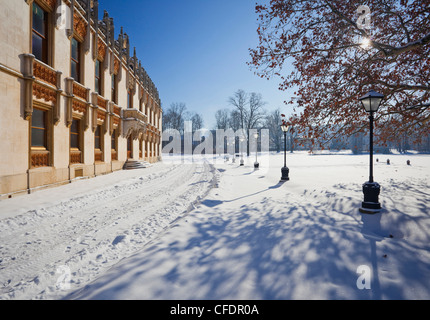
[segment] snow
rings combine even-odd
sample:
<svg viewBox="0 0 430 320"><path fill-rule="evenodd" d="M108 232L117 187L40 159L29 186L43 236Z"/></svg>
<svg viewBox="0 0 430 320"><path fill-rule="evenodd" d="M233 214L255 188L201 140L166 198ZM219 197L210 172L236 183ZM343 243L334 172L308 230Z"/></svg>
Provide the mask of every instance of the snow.
<svg viewBox="0 0 430 320"><path fill-rule="evenodd" d="M165 156L163 162L146 169L116 172L112 174L84 180L0 202L0 299L143 299L160 300L223 299L430 299L430 156L415 154L375 155L374 177L381 186L380 202L383 208L380 213L369 215L358 211L363 199L362 184L368 180L368 155L296 152L287 154L290 181L280 183L283 153L258 155L259 171L253 169L254 155L246 159L245 166L240 167L238 157L235 163L223 161L223 157L185 159ZM368 289L358 287L359 278L366 269L371 271Z"/></svg>

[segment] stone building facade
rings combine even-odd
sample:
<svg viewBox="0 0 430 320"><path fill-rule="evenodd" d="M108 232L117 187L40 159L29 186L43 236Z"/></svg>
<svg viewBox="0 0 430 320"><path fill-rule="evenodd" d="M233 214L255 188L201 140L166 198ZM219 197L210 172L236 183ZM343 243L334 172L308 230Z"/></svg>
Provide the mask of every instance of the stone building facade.
<svg viewBox="0 0 430 320"><path fill-rule="evenodd" d="M136 56L136 49L131 55L129 36L122 31L115 40L113 19L105 11L103 19L99 20L98 0L2 0L0 14L0 198L11 197L16 194L27 193L42 187L53 186L70 182L79 177L91 177L123 169L125 163L130 160L160 161L161 151L162 111L158 90Z"/></svg>

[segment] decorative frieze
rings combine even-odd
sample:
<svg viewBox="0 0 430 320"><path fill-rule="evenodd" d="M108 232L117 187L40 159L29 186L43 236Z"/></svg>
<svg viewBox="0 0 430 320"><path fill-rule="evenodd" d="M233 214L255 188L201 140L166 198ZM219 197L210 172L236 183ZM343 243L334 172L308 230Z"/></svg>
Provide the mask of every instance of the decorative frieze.
<svg viewBox="0 0 430 320"><path fill-rule="evenodd" d="M84 40L87 34L87 24L85 20L75 11L73 15L73 27L75 34L77 34L81 41L85 41Z"/></svg>
<svg viewBox="0 0 430 320"><path fill-rule="evenodd" d="M81 98L86 101L88 101L88 89L80 85L76 82L73 82L73 95L77 96L77 97Z"/></svg>
<svg viewBox="0 0 430 320"><path fill-rule="evenodd" d="M57 96L56 91L48 88L36 83L33 83L33 95L38 99L43 99L48 102L51 102L55 104L57 101Z"/></svg>
<svg viewBox="0 0 430 320"><path fill-rule="evenodd" d="M98 51L98 58L102 61L104 61L106 53L107 48L105 44L101 41L99 39L97 47L98 45L97 53Z"/></svg>
<svg viewBox="0 0 430 320"><path fill-rule="evenodd" d="M33 168L49 166L49 151L35 151L31 153L31 167Z"/></svg>
<svg viewBox="0 0 430 320"><path fill-rule="evenodd" d="M104 121L105 121L106 117L106 112L99 109L98 111L97 109L97 119Z"/></svg>
<svg viewBox="0 0 430 320"><path fill-rule="evenodd" d="M75 99L73 99L72 103L72 107L73 111L74 111L85 114L87 111L87 104L84 103Z"/></svg>
<svg viewBox="0 0 430 320"><path fill-rule="evenodd" d="M68 128L72 124L73 116L73 112L85 115L84 116L84 130L88 130L90 118L88 115L88 108L89 104L88 100L89 94L90 89L84 87L78 83L72 78L69 77L65 79L66 83L65 89L66 99L66 107L67 105L66 114L66 121Z"/></svg>
<svg viewBox="0 0 430 320"><path fill-rule="evenodd" d="M121 108L116 105L113 105L113 109L112 112L118 116L120 117L121 115Z"/></svg>
<svg viewBox="0 0 430 320"><path fill-rule="evenodd" d="M82 163L81 156L81 151L77 150L75 151L71 151L70 156L70 163L73 164L77 164Z"/></svg>
<svg viewBox="0 0 430 320"><path fill-rule="evenodd" d="M103 153L101 151L97 150L95 150L95 161L98 162L102 162L103 160Z"/></svg>
<svg viewBox="0 0 430 320"><path fill-rule="evenodd" d="M97 106L102 107L100 108L106 109L107 105L107 100L103 98L100 96L98 96L97 99Z"/></svg>
<svg viewBox="0 0 430 320"><path fill-rule="evenodd" d="M118 74L120 70L120 63L119 58L118 60L115 56L114 61L114 74Z"/></svg>
<svg viewBox="0 0 430 320"><path fill-rule="evenodd" d="M34 76L38 79L54 86L57 87L57 71L37 60L34 60L33 67L33 72Z"/></svg>

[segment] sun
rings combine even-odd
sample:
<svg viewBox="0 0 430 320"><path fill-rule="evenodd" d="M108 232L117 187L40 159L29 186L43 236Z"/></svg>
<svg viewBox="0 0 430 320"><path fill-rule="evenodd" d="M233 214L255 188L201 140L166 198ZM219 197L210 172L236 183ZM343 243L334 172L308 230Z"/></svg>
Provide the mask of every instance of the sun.
<svg viewBox="0 0 430 320"><path fill-rule="evenodd" d="M364 38L361 43L361 47L365 49L367 49L371 47L371 40L368 38Z"/></svg>

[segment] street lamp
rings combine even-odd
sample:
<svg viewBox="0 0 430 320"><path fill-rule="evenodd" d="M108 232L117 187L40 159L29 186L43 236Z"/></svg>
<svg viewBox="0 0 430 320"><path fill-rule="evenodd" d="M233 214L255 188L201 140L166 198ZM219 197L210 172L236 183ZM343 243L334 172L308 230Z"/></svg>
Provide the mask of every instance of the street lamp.
<svg viewBox="0 0 430 320"><path fill-rule="evenodd" d="M258 132L256 132L255 134L254 132L254 137L256 141L256 160L254 164L254 168L256 171L259 167L259 164L257 160L258 150Z"/></svg>
<svg viewBox="0 0 430 320"><path fill-rule="evenodd" d="M235 139L232 143L233 149L232 159L232 163L235 163L235 156L236 146L236 142Z"/></svg>
<svg viewBox="0 0 430 320"><path fill-rule="evenodd" d="M380 185L373 180L373 132L374 112L377 112L381 102L384 98L384 95L381 94L372 90L358 100L362 101L361 102L366 112L370 113L369 119L370 121L370 150L369 177L369 181L363 184L364 201L362 202L362 206L360 209L361 212L366 213L374 213L378 212L381 208L378 198L380 193Z"/></svg>
<svg viewBox="0 0 430 320"><path fill-rule="evenodd" d="M240 166L244 166L243 151L243 143L245 140L244 136L243 138L242 136L240 139L240 145L241 155Z"/></svg>
<svg viewBox="0 0 430 320"><path fill-rule="evenodd" d="M289 126L284 123L281 125L281 129L284 135L284 166L281 170L282 175L281 176L281 180L284 181L288 181L289 179L289 169L286 165L286 135L289 129Z"/></svg>

